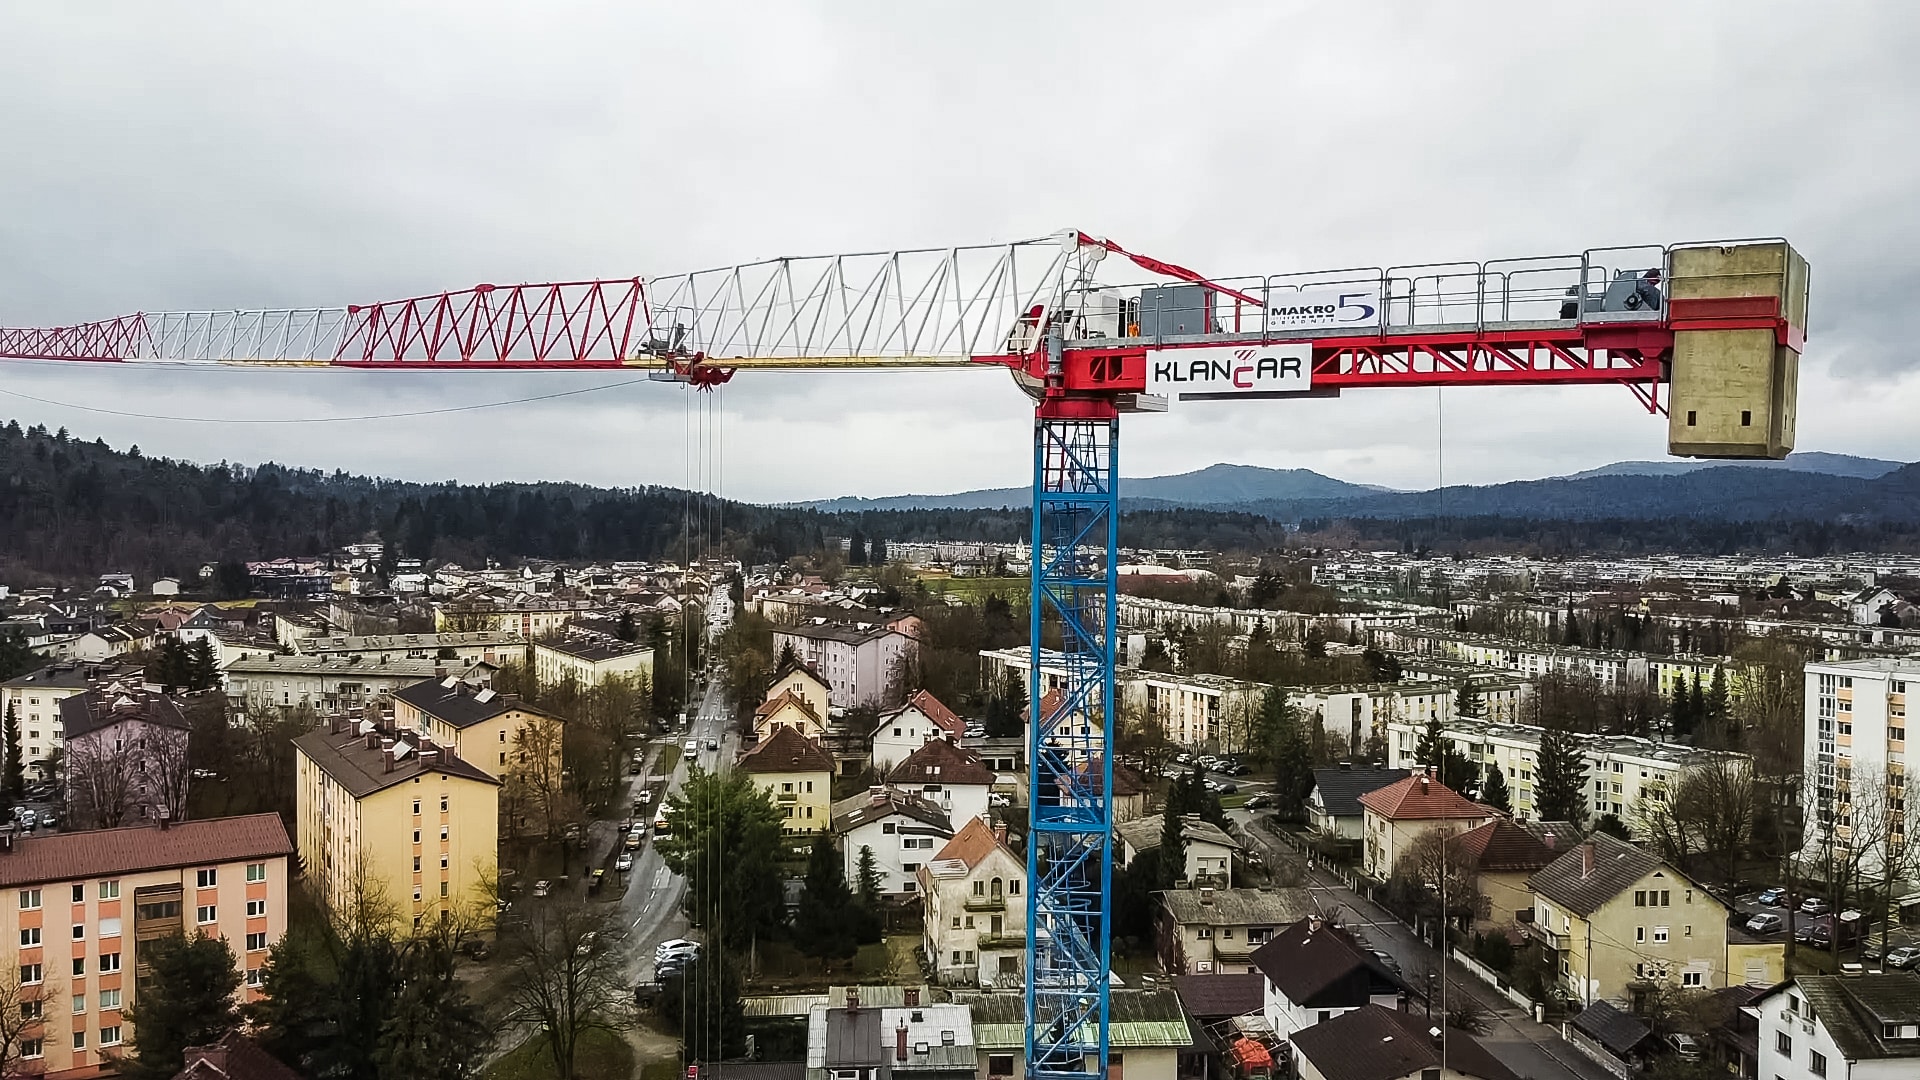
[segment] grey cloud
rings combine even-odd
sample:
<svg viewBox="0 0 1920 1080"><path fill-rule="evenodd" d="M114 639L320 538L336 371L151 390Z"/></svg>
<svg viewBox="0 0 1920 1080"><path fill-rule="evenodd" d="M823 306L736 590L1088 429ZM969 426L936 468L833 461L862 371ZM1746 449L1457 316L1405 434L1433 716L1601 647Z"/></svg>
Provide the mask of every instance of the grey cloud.
<svg viewBox="0 0 1920 1080"><path fill-rule="evenodd" d="M1513 2L1438 10L1349 4L1037 5L474 3L336 3L299 17L234 0L196 5L192 21L142 3L19 6L0 16L0 137L12 150L0 186L0 325L65 322L139 309L359 302L494 281L658 274L770 255L1007 240L1072 224L1218 275L1520 256L1619 244L1782 233L1814 260L1816 290L1801 421L1803 447L1920 458L1907 419L1920 404L1904 317L1920 287L1915 139L1920 89L1910 65L1920 13L1904 5L1677 3L1623 10ZM742 378L726 391L729 491L765 499L1019 484L1029 467L1024 403L997 373ZM95 416L0 397L0 411L189 458L283 461L405 476L679 483L686 473L680 392L653 385L508 409L360 425L213 427ZM1437 475L1432 392L1383 392L1287 406L1227 406L1128 421L1127 472L1172 472L1221 460L1313 467L1354 480L1423 487ZM328 415L532 395L595 382L595 376L209 373L0 367L0 388L101 407L165 414ZM1447 481L1488 483L1662 452L1664 430L1622 391L1451 391L1446 398Z"/></svg>

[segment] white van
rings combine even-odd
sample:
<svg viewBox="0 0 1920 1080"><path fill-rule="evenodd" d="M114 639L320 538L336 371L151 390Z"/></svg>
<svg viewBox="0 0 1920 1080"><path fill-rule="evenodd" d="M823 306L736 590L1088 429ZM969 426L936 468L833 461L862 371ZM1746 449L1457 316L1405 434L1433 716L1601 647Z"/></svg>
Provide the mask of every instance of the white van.
<svg viewBox="0 0 1920 1080"><path fill-rule="evenodd" d="M691 739L686 741L683 747L683 759L689 762L695 761L700 751L700 743L698 739Z"/></svg>

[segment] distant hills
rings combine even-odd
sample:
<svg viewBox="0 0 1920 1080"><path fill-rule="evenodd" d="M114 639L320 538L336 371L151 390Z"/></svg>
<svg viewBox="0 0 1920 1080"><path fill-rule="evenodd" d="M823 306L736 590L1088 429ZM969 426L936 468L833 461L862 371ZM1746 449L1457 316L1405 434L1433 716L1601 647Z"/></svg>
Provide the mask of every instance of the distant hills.
<svg viewBox="0 0 1920 1080"><path fill-rule="evenodd" d="M1548 479L1410 492L1347 482L1305 469L1276 469L1224 463L1177 475L1126 479L1123 495L1130 510L1191 508L1246 513L1283 521L1329 517L1495 516L1587 520L1599 518L1684 516L1740 521L1785 516L1856 514L1903 516L1896 506L1882 501L1912 482L1899 476L1916 468L1899 462L1814 451L1794 454L1781 461L1627 461ZM1015 509L1027 506L1031 494L1025 487L975 490L944 495L904 495L880 498L846 497L798 504L806 508L835 513L926 510Z"/></svg>

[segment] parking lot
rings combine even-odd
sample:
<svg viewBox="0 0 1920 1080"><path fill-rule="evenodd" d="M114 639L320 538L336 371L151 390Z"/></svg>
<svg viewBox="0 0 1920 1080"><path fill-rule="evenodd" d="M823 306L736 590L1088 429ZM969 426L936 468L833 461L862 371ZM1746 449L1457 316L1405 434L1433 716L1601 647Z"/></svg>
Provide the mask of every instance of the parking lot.
<svg viewBox="0 0 1920 1080"><path fill-rule="evenodd" d="M1825 951L1835 920L1835 913L1810 915L1796 904L1790 921L1788 908L1783 904L1761 903L1761 891L1740 895L1733 904L1739 924L1744 930L1753 916L1768 914L1779 916L1782 924L1780 929L1762 933L1747 931L1762 940L1778 940L1785 937L1789 920L1797 943ZM1920 929L1895 923L1886 928L1886 949L1890 953L1908 945L1920 950ZM1862 958L1862 945L1879 947L1881 927L1876 923L1866 941L1844 945L1839 952L1842 962L1859 961L1870 962L1878 957ZM1914 966L1910 963L1889 966ZM1795 901L1804 899L1796 895Z"/></svg>

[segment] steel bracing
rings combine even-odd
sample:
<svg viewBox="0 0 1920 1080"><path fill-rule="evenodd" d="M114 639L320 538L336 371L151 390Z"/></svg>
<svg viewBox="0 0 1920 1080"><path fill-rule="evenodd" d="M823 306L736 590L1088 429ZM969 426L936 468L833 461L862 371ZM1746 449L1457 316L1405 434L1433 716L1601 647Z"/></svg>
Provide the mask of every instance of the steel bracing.
<svg viewBox="0 0 1920 1080"><path fill-rule="evenodd" d="M1107 1071L1112 843L1112 715L1119 506L1118 502L1118 419L1060 419L1039 415L1035 422L1034 508L1032 526L1029 700L1030 820L1026 1006L1028 1075L1037 1078L1102 1077ZM1041 674L1040 648L1057 628L1063 677L1057 686Z"/></svg>

